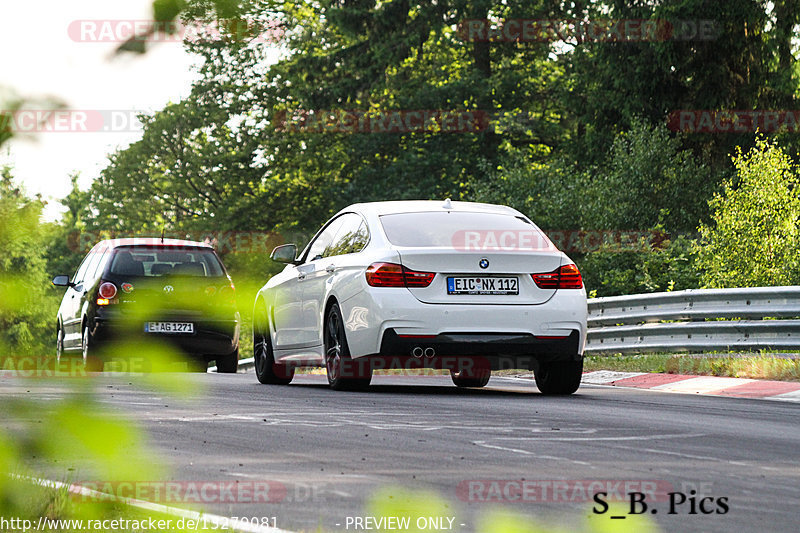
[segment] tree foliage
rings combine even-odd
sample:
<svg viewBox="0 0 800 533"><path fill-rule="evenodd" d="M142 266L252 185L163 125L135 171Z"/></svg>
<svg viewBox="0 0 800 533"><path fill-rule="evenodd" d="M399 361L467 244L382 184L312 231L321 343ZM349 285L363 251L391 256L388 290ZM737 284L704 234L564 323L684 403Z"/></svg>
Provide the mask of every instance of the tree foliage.
<svg viewBox="0 0 800 533"><path fill-rule="evenodd" d="M800 16L790 0L626 2L621 0L582 2L455 0L437 2L320 0L312 3L269 0L159 0L154 3L154 19L215 26L221 33L213 38L186 40L187 49L202 57L199 78L188 97L141 119L145 129L141 140L117 152L87 194L75 189L65 201L70 208L60 229L55 230L46 256L51 269L61 270L77 259L67 244L73 232L158 235L163 230L175 236L206 231L261 232L272 240L303 241L338 208L359 201L444 197L509 204L525 212L545 229L662 231L671 237L669 243L645 254L604 249L575 254L591 289L608 294L691 287L698 283L693 249L689 244L699 223L710 223L709 200L736 171L728 155L738 145L746 151L754 143L752 134L675 133L665 127L670 112L683 109L797 109L799 77L792 38ZM547 42L469 40L458 25L473 19L597 20L712 21L717 33L710 39L673 39L627 42L592 41L573 35ZM490 118L485 128L467 133L403 131L359 133L286 127L287 117L312 112L387 112L405 110L478 111ZM226 262L260 280L275 270L261 255L225 256ZM798 148L796 137L780 133L773 136L790 151ZM144 52L145 39L134 39L119 50ZM710 253L725 253L711 245L703 256L708 273ZM260 31L278 28L263 42Z"/></svg>
<svg viewBox="0 0 800 533"><path fill-rule="evenodd" d="M51 290L46 269L45 246L48 237L46 228L39 221L43 204L40 198L30 199L14 181L10 168L0 169L0 242L2 246L0 257L0 352L6 353L42 355L49 350L49 341L55 338L55 310L57 306L57 295Z"/></svg>
<svg viewBox="0 0 800 533"><path fill-rule="evenodd" d="M800 283L800 193L797 166L778 145L762 138L749 152L738 150L732 159L736 170L736 177L725 182L723 191L709 202L712 212L710 224L700 225L701 236L697 250L703 283L710 287L735 287L789 285Z"/></svg>

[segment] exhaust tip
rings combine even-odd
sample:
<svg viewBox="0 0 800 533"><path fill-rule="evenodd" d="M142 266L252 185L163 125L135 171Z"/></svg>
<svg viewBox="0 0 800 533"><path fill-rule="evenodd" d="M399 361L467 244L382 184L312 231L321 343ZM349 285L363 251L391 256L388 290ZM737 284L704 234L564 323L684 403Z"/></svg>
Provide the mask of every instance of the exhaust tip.
<svg viewBox="0 0 800 533"><path fill-rule="evenodd" d="M417 346L412 349L412 355L417 358L421 358L422 357L424 352L422 348L418 346Z"/></svg>
<svg viewBox="0 0 800 533"><path fill-rule="evenodd" d="M432 347L429 347L425 348L424 353L425 357L429 358L433 358L435 355L435 349Z"/></svg>

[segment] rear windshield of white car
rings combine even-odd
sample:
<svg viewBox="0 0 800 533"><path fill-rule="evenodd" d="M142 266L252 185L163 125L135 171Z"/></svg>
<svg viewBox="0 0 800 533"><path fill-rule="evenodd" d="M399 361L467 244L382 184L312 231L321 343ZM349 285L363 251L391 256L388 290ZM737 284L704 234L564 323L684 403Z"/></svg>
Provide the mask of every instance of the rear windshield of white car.
<svg viewBox="0 0 800 533"><path fill-rule="evenodd" d="M173 276L213 277L219 277L225 275L219 260L212 250L204 248L166 247L132 247L116 249L110 269L111 274L123 276L146 277Z"/></svg>
<svg viewBox="0 0 800 533"><path fill-rule="evenodd" d="M451 247L460 251L476 251L555 250L554 246L539 228L522 218L511 215L484 213L444 211L440 212L421 212L384 215L379 218L388 239L393 245L404 247Z"/></svg>

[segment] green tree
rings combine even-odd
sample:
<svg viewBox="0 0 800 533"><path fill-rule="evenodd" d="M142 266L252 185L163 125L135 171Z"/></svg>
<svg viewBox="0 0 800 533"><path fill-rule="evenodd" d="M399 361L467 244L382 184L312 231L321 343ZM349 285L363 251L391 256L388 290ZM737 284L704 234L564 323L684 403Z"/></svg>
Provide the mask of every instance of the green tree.
<svg viewBox="0 0 800 533"><path fill-rule="evenodd" d="M716 30L709 39L685 39L665 33L665 40L637 42L578 42L565 59L566 77L562 86L563 99L576 134L569 153L589 164L601 161L617 133L629 129L638 117L654 122L665 122L669 113L679 110L797 109L798 65L791 60L793 27L799 11L795 0L784 2L768 2L761 0L723 0L700 2L696 0L668 0L661 2L631 2L627 0L610 0L585 4L585 19L652 19L667 22L710 20ZM695 134L684 140L685 146L690 147L716 169L728 168L728 155L736 145L751 145L753 136L743 133L722 135Z"/></svg>
<svg viewBox="0 0 800 533"><path fill-rule="evenodd" d="M630 130L616 135L608 158L595 173L587 190L582 220L585 227L591 229L638 230L654 228L659 223L666 232L693 232L707 211L707 201L715 191L717 179L709 167L689 150L681 149L681 139L671 135L664 124L651 125L637 118Z"/></svg>
<svg viewBox="0 0 800 533"><path fill-rule="evenodd" d="M645 241L634 243L629 250L620 251L612 246L602 246L597 250L575 259L583 275L585 286L598 297L691 289L699 287L699 277L696 267L696 246L694 240L683 235L679 235L656 244Z"/></svg>
<svg viewBox="0 0 800 533"><path fill-rule="evenodd" d="M736 170L736 178L725 182L723 191L709 202L712 211L711 222L700 226L701 237L698 248L698 265L702 271L702 283L709 287L737 287L800 284L800 201L797 168L791 159L777 144L761 138L748 153L738 150L732 159Z"/></svg>
<svg viewBox="0 0 800 533"><path fill-rule="evenodd" d="M86 224L91 215L88 208L90 195L88 191L81 191L78 185L79 174L70 175L71 185L71 192L59 201L66 209L59 222L45 224L47 246L46 251L47 272L49 276L64 274L71 275L75 270L91 246L87 241L94 237L87 239Z"/></svg>
<svg viewBox="0 0 800 533"><path fill-rule="evenodd" d="M45 251L46 233L39 220L43 205L41 198L29 199L22 189L15 184L10 167L5 167L0 172L0 271L0 349L3 355L40 355L51 352L55 345L55 315L58 304L58 295L51 289L46 269Z"/></svg>
<svg viewBox="0 0 800 533"><path fill-rule="evenodd" d="M201 229L244 230L307 235L339 207L358 201L446 197L507 203L521 209L547 229L646 230L657 227L670 234L693 232L698 223L708 219L708 201L732 168L728 154L735 145L750 146L752 135L675 134L664 127L668 114L681 109L795 108L798 77L792 60L791 30L797 18L791 2L670 0L666 2L572 2L459 0L431 3L323 0L312 3L210 0L198 1L163 0L157 4L158 20L174 18L205 23L244 20L247 31L232 31L220 39L187 41L188 49L202 56L201 76L189 97L147 118L143 140L116 154L91 192L94 228L147 233ZM592 42L575 35L561 42L477 42L464 38L457 25L471 19L507 20L515 18L561 20L636 19L715 21L717 32L711 40L673 38L638 42ZM400 110L404 109L457 109L486 111L492 118L489 128L466 134L402 132L364 134L282 128L283 118L298 110ZM626 287L691 286L693 278L683 267L692 263L673 243L676 256L660 254L657 262L678 261L681 281L644 273L645 262L630 255L585 262L587 267L616 264L644 279ZM254 39L259 24L269 27L276 20L284 33L279 60L271 61L269 50ZM625 283L611 284L622 291Z"/></svg>

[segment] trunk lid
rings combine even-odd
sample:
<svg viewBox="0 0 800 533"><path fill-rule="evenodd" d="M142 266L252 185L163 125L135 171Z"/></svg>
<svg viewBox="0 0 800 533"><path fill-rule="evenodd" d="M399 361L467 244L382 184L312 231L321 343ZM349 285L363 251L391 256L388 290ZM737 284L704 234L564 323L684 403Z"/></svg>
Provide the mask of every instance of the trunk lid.
<svg viewBox="0 0 800 533"><path fill-rule="evenodd" d="M534 282L530 274L554 271L566 262L562 253L555 251L486 252L456 251L451 247L426 247L422 248L398 248L401 264L412 271L433 272L437 275L428 287L407 289L421 302L435 304L488 304L533 305L546 303L555 293L557 289L541 289ZM507 294L491 294L500 290Z"/></svg>

